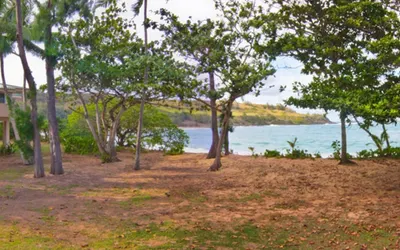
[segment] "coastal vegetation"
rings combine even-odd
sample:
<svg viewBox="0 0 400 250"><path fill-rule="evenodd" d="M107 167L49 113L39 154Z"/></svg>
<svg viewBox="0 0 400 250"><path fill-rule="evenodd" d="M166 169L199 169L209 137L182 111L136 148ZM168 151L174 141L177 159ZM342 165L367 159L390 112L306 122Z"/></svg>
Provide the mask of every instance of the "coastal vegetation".
<svg viewBox="0 0 400 250"><path fill-rule="evenodd" d="M72 1L67 4L62 1L52 2L29 1L25 2L8 0L1 4L2 56L17 53L13 45L17 45L29 90L30 107L23 103L21 110L30 109L33 136L21 135L26 140L33 139L33 149L28 150L29 142L18 143L20 134L16 125L14 133L25 163L30 163L28 152L34 160L36 177L44 177L40 143L42 132L50 145L52 160L51 174L62 174L61 141L62 119L74 112L81 115L86 122L81 126L88 129L103 162L118 162L116 143L134 148L134 169L140 169L140 151L147 146L143 137L148 137L144 120L145 105L150 110L166 114L176 126L211 126L212 141L207 158L216 159L209 170L216 171L222 166L221 153L230 154L229 135L237 125L306 124L330 123L323 115L301 115L282 105L238 103L247 93L256 95L273 87L279 87L282 92L287 86L272 86L268 79L280 68L273 65L283 56L294 58L303 64L302 73L314 77L310 83L296 82L292 88L297 95L285 100L285 105L329 111L337 111L341 116L340 163L348 164L346 125L352 119L363 129L376 146L379 156L389 156L392 151L387 126L396 123L399 116L398 38L400 24L397 5L380 1L344 1L339 4L308 1L301 3L289 0L260 4L250 1L215 1L215 8L220 18L213 20L184 20L164 7L152 13L160 20L155 21L148 17L148 2L139 0L132 5L133 17L143 12L144 39L140 38L136 23L125 15L129 13L127 5L116 0L89 2ZM47 85L41 86L46 95L45 122L41 124L42 117L38 113L38 92L24 51L33 53L45 60ZM123 114L139 104L137 123L130 121L137 129L122 127ZM64 95L71 99L65 103L69 112L60 112L55 100ZM163 37L157 41L149 40L148 29L159 31ZM383 133L377 136L371 132L374 126L382 126ZM149 126L163 128L167 123L160 122ZM183 136L178 136L179 144L185 145ZM54 74L56 68L61 73L58 78ZM277 11L271 11L272 6L277 7ZM42 41L44 48L37 46ZM10 109L15 109L10 101ZM129 137L129 142L121 140Z"/></svg>
<svg viewBox="0 0 400 250"><path fill-rule="evenodd" d="M400 117L400 3L396 0L279 0L275 1L231 0L213 0L218 18L201 20L184 18L164 7L150 12L148 0L136 0L132 3L115 0L0 0L0 61L2 85L12 127L12 143L0 146L0 247L7 249L119 249L201 249L205 248L262 249L398 249L400 231L398 202L400 181L400 149L392 144L389 126L397 125ZM254 147L248 147L253 156L230 155L230 133L238 126L283 124L288 125L331 123L323 114L298 114L289 106L339 113L341 139L331 142L332 152L330 159L321 159L321 154L298 148L298 138L288 139L285 153L269 147L260 155ZM310 77L310 82L293 82L293 94L282 104L253 104L243 101L248 94L258 96L275 87L284 92L288 86L270 80L281 69L277 65L283 57L300 62L301 73ZM21 63L24 81L22 102L14 101L8 92L7 73L4 66L9 55L15 55ZM190 139L182 127L210 127L210 142L208 154L183 154ZM354 122L377 149L359 151L356 156L348 154L348 125ZM36 56L44 61L46 83L39 88L29 56ZM161 37L152 41L149 31L158 32ZM374 127L381 127L380 134L374 134ZM141 12L144 16L138 23L136 18Z"/></svg>

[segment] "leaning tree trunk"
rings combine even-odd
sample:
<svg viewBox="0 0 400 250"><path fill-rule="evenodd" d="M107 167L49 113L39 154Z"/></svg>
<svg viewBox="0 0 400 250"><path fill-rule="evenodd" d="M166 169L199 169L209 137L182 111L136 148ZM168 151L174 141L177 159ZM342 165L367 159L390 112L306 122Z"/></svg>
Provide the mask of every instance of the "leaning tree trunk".
<svg viewBox="0 0 400 250"><path fill-rule="evenodd" d="M144 108L145 104L145 95L144 91L142 91L141 95L141 101L140 108L138 125L137 134L136 148L135 157L135 162L134 169L136 170L140 170L140 165L141 141L143 125ZM144 50L147 55L148 49L148 32L147 15L148 1L144 0L143 4L144 6ZM149 74L149 70L148 66L146 66L144 74L144 79L143 84L147 86Z"/></svg>
<svg viewBox="0 0 400 250"><path fill-rule="evenodd" d="M345 164L350 163L350 160L348 159L347 152L347 142L346 123L346 115L342 110L340 114L341 124L341 155L340 164Z"/></svg>
<svg viewBox="0 0 400 250"><path fill-rule="evenodd" d="M216 155L216 157L213 163L210 167L209 170L212 171L218 171L221 167L222 166L221 159L222 148L225 140L226 132L228 131L229 127L229 123L230 115L229 115L231 111L233 101L229 100L226 108L222 125L222 129L220 135L220 139L218 143Z"/></svg>
<svg viewBox="0 0 400 250"><path fill-rule="evenodd" d="M383 153L382 143L381 142L379 138L375 135L371 133L369 129L368 129L364 126L359 121L355 115L353 115L354 120L355 120L359 127L367 133L371 138L375 144L375 145L378 149L380 155L384 154Z"/></svg>
<svg viewBox="0 0 400 250"><path fill-rule="evenodd" d="M34 169L34 177L37 178L43 177L45 176L43 164L40 136L40 132L38 124L37 101L37 95L36 84L32 75L26 56L23 42L22 13L21 0L16 0L16 11L17 33L17 40L19 52L19 56L21 61L26 78L28 82L30 91L31 113L31 120L33 125L34 133L34 162L35 160Z"/></svg>
<svg viewBox="0 0 400 250"><path fill-rule="evenodd" d="M8 107L10 111L10 121L12 128L14 132L15 140L21 143L21 139L18 128L17 129L15 118L14 119L15 109L14 104L8 91L8 89L5 77L4 62L4 58L3 54L0 54L0 65L1 77L5 94L6 99L9 103L8 102ZM24 165L31 165L33 164L33 160L31 155L26 155L20 148L20 155Z"/></svg>
<svg viewBox="0 0 400 250"><path fill-rule="evenodd" d="M386 143L386 154L387 156L391 156L391 147L388 133L386 127L384 123L382 123L382 126L384 139Z"/></svg>
<svg viewBox="0 0 400 250"><path fill-rule="evenodd" d="M210 96L211 116L211 121L212 139L212 143L209 150L207 157L207 159L215 158L216 157L219 138L218 131L218 123L217 106L215 92L216 88L215 87L215 77L213 72L209 72L210 90Z"/></svg>
<svg viewBox="0 0 400 250"><path fill-rule="evenodd" d="M26 77L24 72L23 78L24 76L23 83L23 91L22 95L23 94L22 98L23 102L23 106L22 108L25 112L26 110L27 105L26 102L27 95L26 92Z"/></svg>
<svg viewBox="0 0 400 250"><path fill-rule="evenodd" d="M62 175L64 172L62 162L62 155L60 143L58 122L56 115L56 107L55 86L54 67L56 63L56 58L52 55L46 55L45 61L46 65L47 86L48 96L48 110L49 132L50 141L51 163L50 173L54 175ZM52 32L51 17L49 14L49 18L45 33L45 50L52 47ZM48 9L52 8L50 0L48 3Z"/></svg>
<svg viewBox="0 0 400 250"><path fill-rule="evenodd" d="M229 125L228 128L226 131L224 143L224 152L225 156L228 156L230 154L229 143Z"/></svg>

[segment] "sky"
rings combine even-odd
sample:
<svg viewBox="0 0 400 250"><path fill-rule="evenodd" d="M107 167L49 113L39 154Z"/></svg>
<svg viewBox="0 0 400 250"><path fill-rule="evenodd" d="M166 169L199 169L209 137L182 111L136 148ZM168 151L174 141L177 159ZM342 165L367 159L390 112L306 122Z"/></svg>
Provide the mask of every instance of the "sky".
<svg viewBox="0 0 400 250"><path fill-rule="evenodd" d="M247 101L259 104L274 104L283 103L283 101L294 94L291 87L293 82L298 81L304 83L310 82L311 76L301 74L301 63L291 58L280 58L273 64L277 69L275 75L268 78L266 86L274 85L274 88L267 87L261 91L261 94L257 97L252 94L247 95L239 101ZM217 18L217 12L214 8L214 4L213 0L169 0L168 3L164 0L149 0L149 19L157 20L153 12L161 8L166 8L177 15L183 20L191 17L195 20L203 20L209 18L213 19ZM6 78L8 83L13 85L22 86L23 80L23 72L19 58L15 55L11 55L6 58L5 63ZM38 85L46 84L45 65L43 60L37 57L28 54L28 60L35 79ZM134 19L136 21L139 37L143 35L141 21L144 17L140 15ZM149 37L152 41L160 38L161 34L156 31L149 31ZM320 110L311 110L299 109L291 107L301 113L324 113ZM327 116L331 121L338 121L337 114L332 113ZM130 5L136 0L124 0L130 10ZM286 86L286 90L282 93L278 90L281 85ZM131 17L133 13L125 13L126 17Z"/></svg>

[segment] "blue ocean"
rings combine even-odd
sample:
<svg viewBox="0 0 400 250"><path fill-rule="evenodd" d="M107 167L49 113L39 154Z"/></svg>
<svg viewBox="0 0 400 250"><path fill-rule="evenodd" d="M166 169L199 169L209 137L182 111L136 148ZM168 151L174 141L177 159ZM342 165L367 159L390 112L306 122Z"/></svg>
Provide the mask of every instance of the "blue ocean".
<svg viewBox="0 0 400 250"><path fill-rule="evenodd" d="M340 124L327 124L323 125L280 125L235 127L233 133L230 133L230 148L235 154L246 155L251 154L249 147L254 147L257 153L262 153L267 149L272 150L276 149L282 152L289 148L287 141L292 141L297 137L297 148L306 150L310 153L319 153L324 157L328 157L332 155L333 151L331 147L332 142L336 140L340 140ZM212 137L210 128L184 128L190 138L190 143L184 152L199 153L207 153L210 146ZM347 127L348 143L348 152L353 155L364 149L377 149L366 132L359 128L357 124L353 124ZM400 126L391 125L387 127L392 147L400 147ZM374 127L371 131L379 136L382 130L378 127Z"/></svg>

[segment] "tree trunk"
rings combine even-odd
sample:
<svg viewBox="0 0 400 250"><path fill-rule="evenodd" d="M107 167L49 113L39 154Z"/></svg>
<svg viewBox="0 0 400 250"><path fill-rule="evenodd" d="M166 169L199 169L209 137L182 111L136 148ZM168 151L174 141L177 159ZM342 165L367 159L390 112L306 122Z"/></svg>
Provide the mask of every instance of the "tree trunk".
<svg viewBox="0 0 400 250"><path fill-rule="evenodd" d="M375 144L378 149L379 153L382 154L383 154L383 151L382 144L377 136L371 133L370 130L369 130L358 121L357 117L353 115L353 117L361 129L363 129L371 138Z"/></svg>
<svg viewBox="0 0 400 250"><path fill-rule="evenodd" d="M8 91L8 89L5 77L4 62L4 58L3 54L0 54L0 70L3 87L6 99L8 102L8 106L10 113L9 118L10 116L10 121L12 128L14 132L15 140L17 141L21 141L21 139L18 128L17 129L16 122L14 116L15 109L13 101ZM20 155L24 165L31 165L33 164L33 160L31 156L27 155L24 154L22 150L20 150Z"/></svg>
<svg viewBox="0 0 400 250"><path fill-rule="evenodd" d="M229 143L229 128L226 131L224 143L224 152L225 156L228 156L230 154ZM229 127L229 123L228 126Z"/></svg>
<svg viewBox="0 0 400 250"><path fill-rule="evenodd" d="M56 58L52 55L46 55L45 61L46 65L47 86L48 96L48 113L49 129L51 160L51 164L50 173L54 175L62 175L64 172L62 162L62 155L60 143L58 121L57 122L56 111L55 82L54 71L54 67L56 63ZM52 33L51 16L49 15L49 18L45 33L45 49L47 52L49 48L51 48L53 42ZM49 13L51 8L51 1L49 1L48 4Z"/></svg>
<svg viewBox="0 0 400 250"><path fill-rule="evenodd" d="M213 72L209 72L210 90L210 96L211 116L211 121L212 139L212 143L209 150L207 157L207 159L215 158L216 157L219 138L218 131L218 122L217 107L215 93L216 88L215 87L215 77Z"/></svg>
<svg viewBox="0 0 400 250"><path fill-rule="evenodd" d="M26 56L23 42L22 15L21 0L16 0L16 11L17 33L17 39L19 51L19 55L29 86L31 99L30 100L32 108L31 113L31 120L33 125L34 133L34 158L35 162L34 167L34 177L36 178L45 177L41 148L40 133L38 124L37 103L37 96L36 84L32 75Z"/></svg>
<svg viewBox="0 0 400 250"><path fill-rule="evenodd" d="M384 139L386 143L386 146L387 156L391 156L391 147L388 132L387 134L387 130L386 127L384 123L382 123L383 132L384 136Z"/></svg>
<svg viewBox="0 0 400 250"><path fill-rule="evenodd" d="M341 157L340 164L345 164L350 163L350 161L347 156L347 143L346 124L346 115L342 110L340 114L341 124Z"/></svg>
<svg viewBox="0 0 400 250"><path fill-rule="evenodd" d="M122 116L125 111L126 110L124 106L122 106L116 118L113 122L110 133L109 137L108 146L110 154L111 159L109 159L113 162L115 162L120 161L117 156L116 143L116 138L117 132L120 122Z"/></svg>
<svg viewBox="0 0 400 250"><path fill-rule="evenodd" d="M23 83L23 97L22 95L23 101L23 108L22 106L23 111L26 111L27 104L26 101L27 96L26 93L26 77L24 72L23 78L24 76Z"/></svg>
<svg viewBox="0 0 400 250"><path fill-rule="evenodd" d="M226 132L228 131L229 125L230 115L229 115L231 111L233 101L229 100L226 108L222 125L222 129L220 135L220 139L218 143L216 155L216 157L213 163L210 167L209 170L212 171L218 171L221 167L222 165L221 160L221 156L223 144L225 140Z"/></svg>
<svg viewBox="0 0 400 250"><path fill-rule="evenodd" d="M143 125L143 118L145 102L145 95L144 91L142 91L141 95L141 101L140 108L138 125L137 134L136 148L135 157L135 161L134 170L140 170L140 161L141 145L141 141ZM143 5L144 3L144 50L147 55L148 47L148 32L147 15L148 1L144 0ZM144 79L143 84L147 86L148 80L149 69L147 65L144 73Z"/></svg>

